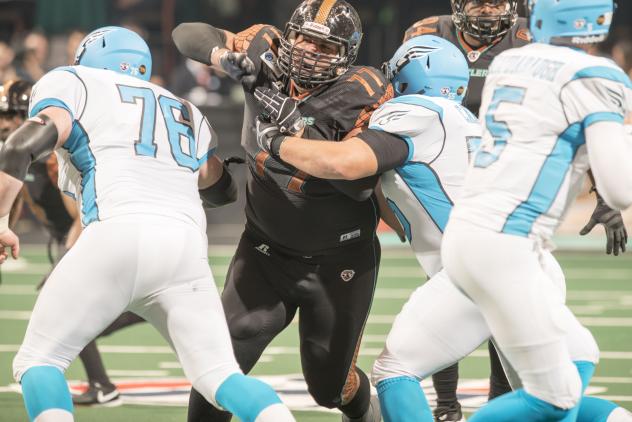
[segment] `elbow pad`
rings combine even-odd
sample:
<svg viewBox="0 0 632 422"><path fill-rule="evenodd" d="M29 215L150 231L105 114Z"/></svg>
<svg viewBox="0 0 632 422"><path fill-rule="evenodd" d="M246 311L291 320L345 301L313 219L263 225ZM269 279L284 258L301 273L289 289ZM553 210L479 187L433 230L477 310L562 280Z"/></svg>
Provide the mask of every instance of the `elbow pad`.
<svg viewBox="0 0 632 422"><path fill-rule="evenodd" d="M223 172L219 180L211 186L203 190L199 190L200 196L205 206L209 208L215 208L235 202L237 199L238 190L230 173L226 165L223 165Z"/></svg>
<svg viewBox="0 0 632 422"><path fill-rule="evenodd" d="M4 146L0 151L0 170L21 181L25 179L28 169L32 162L49 155L53 152L57 143L58 135L57 129L53 121L47 115L39 115L35 117L27 120L9 136Z"/></svg>
<svg viewBox="0 0 632 422"><path fill-rule="evenodd" d="M227 39L224 31L207 24L198 22L192 23L183 23L177 26L172 32L172 38L176 46L180 53L189 58L207 65L211 65L210 58L212 50L216 47L225 48Z"/></svg>

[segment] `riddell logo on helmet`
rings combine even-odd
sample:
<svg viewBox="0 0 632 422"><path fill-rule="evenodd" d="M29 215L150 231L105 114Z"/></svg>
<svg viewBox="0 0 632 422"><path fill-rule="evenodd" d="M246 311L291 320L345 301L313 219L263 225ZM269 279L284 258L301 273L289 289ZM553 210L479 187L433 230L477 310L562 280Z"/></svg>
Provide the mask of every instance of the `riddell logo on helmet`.
<svg viewBox="0 0 632 422"><path fill-rule="evenodd" d="M302 26L302 30L312 31L313 32L325 35L329 35L331 31L332 30L328 27L324 25L315 22L307 21L309 22L305 22Z"/></svg>
<svg viewBox="0 0 632 422"><path fill-rule="evenodd" d="M599 35L585 36L580 36L572 37L571 39L571 43L576 44L587 44L598 43L602 42L607 38L607 34L603 34Z"/></svg>

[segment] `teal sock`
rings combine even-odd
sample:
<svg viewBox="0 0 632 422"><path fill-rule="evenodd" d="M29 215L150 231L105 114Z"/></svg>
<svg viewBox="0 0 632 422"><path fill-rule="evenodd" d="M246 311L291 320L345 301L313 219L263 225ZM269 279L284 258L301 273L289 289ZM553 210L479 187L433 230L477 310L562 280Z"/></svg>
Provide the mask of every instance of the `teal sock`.
<svg viewBox="0 0 632 422"><path fill-rule="evenodd" d="M594 397L586 396L581 399L579 412L577 418L577 422L607 422L609 415L619 406L612 402Z"/></svg>
<svg viewBox="0 0 632 422"><path fill-rule="evenodd" d="M403 376L401 377L391 378L380 381L376 386L380 403L383 418L385 422L433 422L434 420L432 413L418 380L412 377Z"/></svg>
<svg viewBox="0 0 632 422"><path fill-rule="evenodd" d="M562 421L569 411L555 407L551 404L526 393L522 388L513 392L505 394L490 401L476 412L468 421L473 422L513 422L517 421L544 422Z"/></svg>
<svg viewBox="0 0 632 422"><path fill-rule="evenodd" d="M21 379L22 392L25 405L30 421L32 421L44 411L52 409L60 409L65 410L71 413L73 409L71 396L65 379L62 372L58 368L51 366L36 366L28 369L23 375Z"/></svg>
<svg viewBox="0 0 632 422"><path fill-rule="evenodd" d="M266 408L274 404L281 403L280 399L274 390L268 385L254 378L237 373L230 376L223 382L216 393L215 398L218 404L235 415L243 422L254 422L260 413Z"/></svg>

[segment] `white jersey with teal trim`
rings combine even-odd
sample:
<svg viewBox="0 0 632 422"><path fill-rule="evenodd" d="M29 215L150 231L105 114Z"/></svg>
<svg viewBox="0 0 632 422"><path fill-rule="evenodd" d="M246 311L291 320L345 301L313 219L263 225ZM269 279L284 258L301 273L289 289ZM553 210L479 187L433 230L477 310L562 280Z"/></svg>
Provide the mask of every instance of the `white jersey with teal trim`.
<svg viewBox="0 0 632 422"><path fill-rule="evenodd" d="M578 191L589 165L584 136L584 128L601 121L623 122L625 115L632 110L632 85L628 76L609 59L592 56L578 50L541 44L532 44L521 48L508 50L497 57L491 65L484 89L480 117L484 126L482 147L477 151L467 177L463 194L452 213L452 218L467 221L481 227L498 232L527 237L547 239L551 237Z"/></svg>
<svg viewBox="0 0 632 422"><path fill-rule="evenodd" d="M442 268L439 255L442 235L455 199L459 196L468 164L468 146L480 143L481 131L477 118L464 107L455 102L442 98L419 95L407 95L390 100L373 113L369 127L376 130L382 130L402 137L409 145L409 155L405 164L382 175L382 189L391 208L400 221L413 249L427 274L431 276Z"/></svg>
<svg viewBox="0 0 632 422"><path fill-rule="evenodd" d="M213 152L217 144L216 136L206 119L197 108L160 87L136 78L106 70L73 66L55 69L44 76L34 87L30 107L31 117L49 106L62 107L70 112L73 120L72 132L62 148L56 150L59 161L59 186L62 191L75 196L80 206L84 227L94 221L130 214L151 214L171 217L196 224L205 231L206 221L197 186L199 168Z"/></svg>

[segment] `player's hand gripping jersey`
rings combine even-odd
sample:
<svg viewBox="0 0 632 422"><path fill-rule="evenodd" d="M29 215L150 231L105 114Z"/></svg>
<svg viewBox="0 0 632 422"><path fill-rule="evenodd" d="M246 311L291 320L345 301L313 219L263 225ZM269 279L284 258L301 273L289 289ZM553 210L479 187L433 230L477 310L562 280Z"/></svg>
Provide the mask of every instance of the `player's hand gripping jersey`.
<svg viewBox="0 0 632 422"><path fill-rule="evenodd" d="M244 124L242 132L242 144L247 152L250 171L247 190L247 227L276 246L293 254L306 255L317 255L330 252L348 244L371 239L379 217L373 200L359 201L343 193L346 185L358 182L330 181L311 177L300 171L260 150L257 145L255 123L262 110L253 94L254 90L246 89ZM365 128L372 113L379 105L392 97L392 89L381 73L374 68L362 66L352 66L346 73L333 83L316 89L306 96L294 96L300 100L299 110L305 120L306 128L303 137L311 139L340 140ZM256 86L283 88L280 83L282 75L277 63L277 54L280 32L270 25L256 25L236 35L235 46L240 52L246 52L256 66ZM296 94L291 83L290 94Z"/></svg>
<svg viewBox="0 0 632 422"><path fill-rule="evenodd" d="M406 95L391 100L380 107L371 117L370 128L385 131L400 136L407 141L409 148L408 160L404 165L382 174L382 188L389 204L398 218L414 251L427 274L431 276L442 268L439 254L442 235L455 199L460 195L468 164L468 146L480 143L481 131L480 126L475 116L457 102L443 98L418 95Z"/></svg>
<svg viewBox="0 0 632 422"><path fill-rule="evenodd" d="M594 123L605 120L623 122L624 116L632 110L632 85L628 77L610 60L588 55L580 51L541 44L534 44L518 49L509 50L498 57L492 64L484 90L480 121L485 125L482 147L476 154L460 201L452 214L452 218L464 220L497 232L537 238L549 238L559 224L564 212L577 194L589 165L584 136L585 129Z"/></svg>
<svg viewBox="0 0 632 422"><path fill-rule="evenodd" d="M509 49L523 46L529 43L529 38L526 19L518 18L515 25L510 29L508 33L489 44L476 49L471 48L464 40L463 35L455 26L452 15L429 17L415 23L405 32L404 41L417 36L428 34L435 35L445 39L458 46L467 58L470 69L470 81L466 98L464 103L468 109L477 115L481 104L481 95L490 64L502 52Z"/></svg>
<svg viewBox="0 0 632 422"><path fill-rule="evenodd" d="M197 187L198 169L216 147L217 140L208 122L198 109L161 88L138 78L108 71L80 66L60 68L45 75L34 88L30 108L30 117L49 106L66 108L72 116L73 124L71 135L62 148L56 151L59 161L59 186L62 191L76 196L81 206L82 224L86 226L95 221L128 214L150 214L176 218L188 223L194 223L205 232L206 221Z"/></svg>

